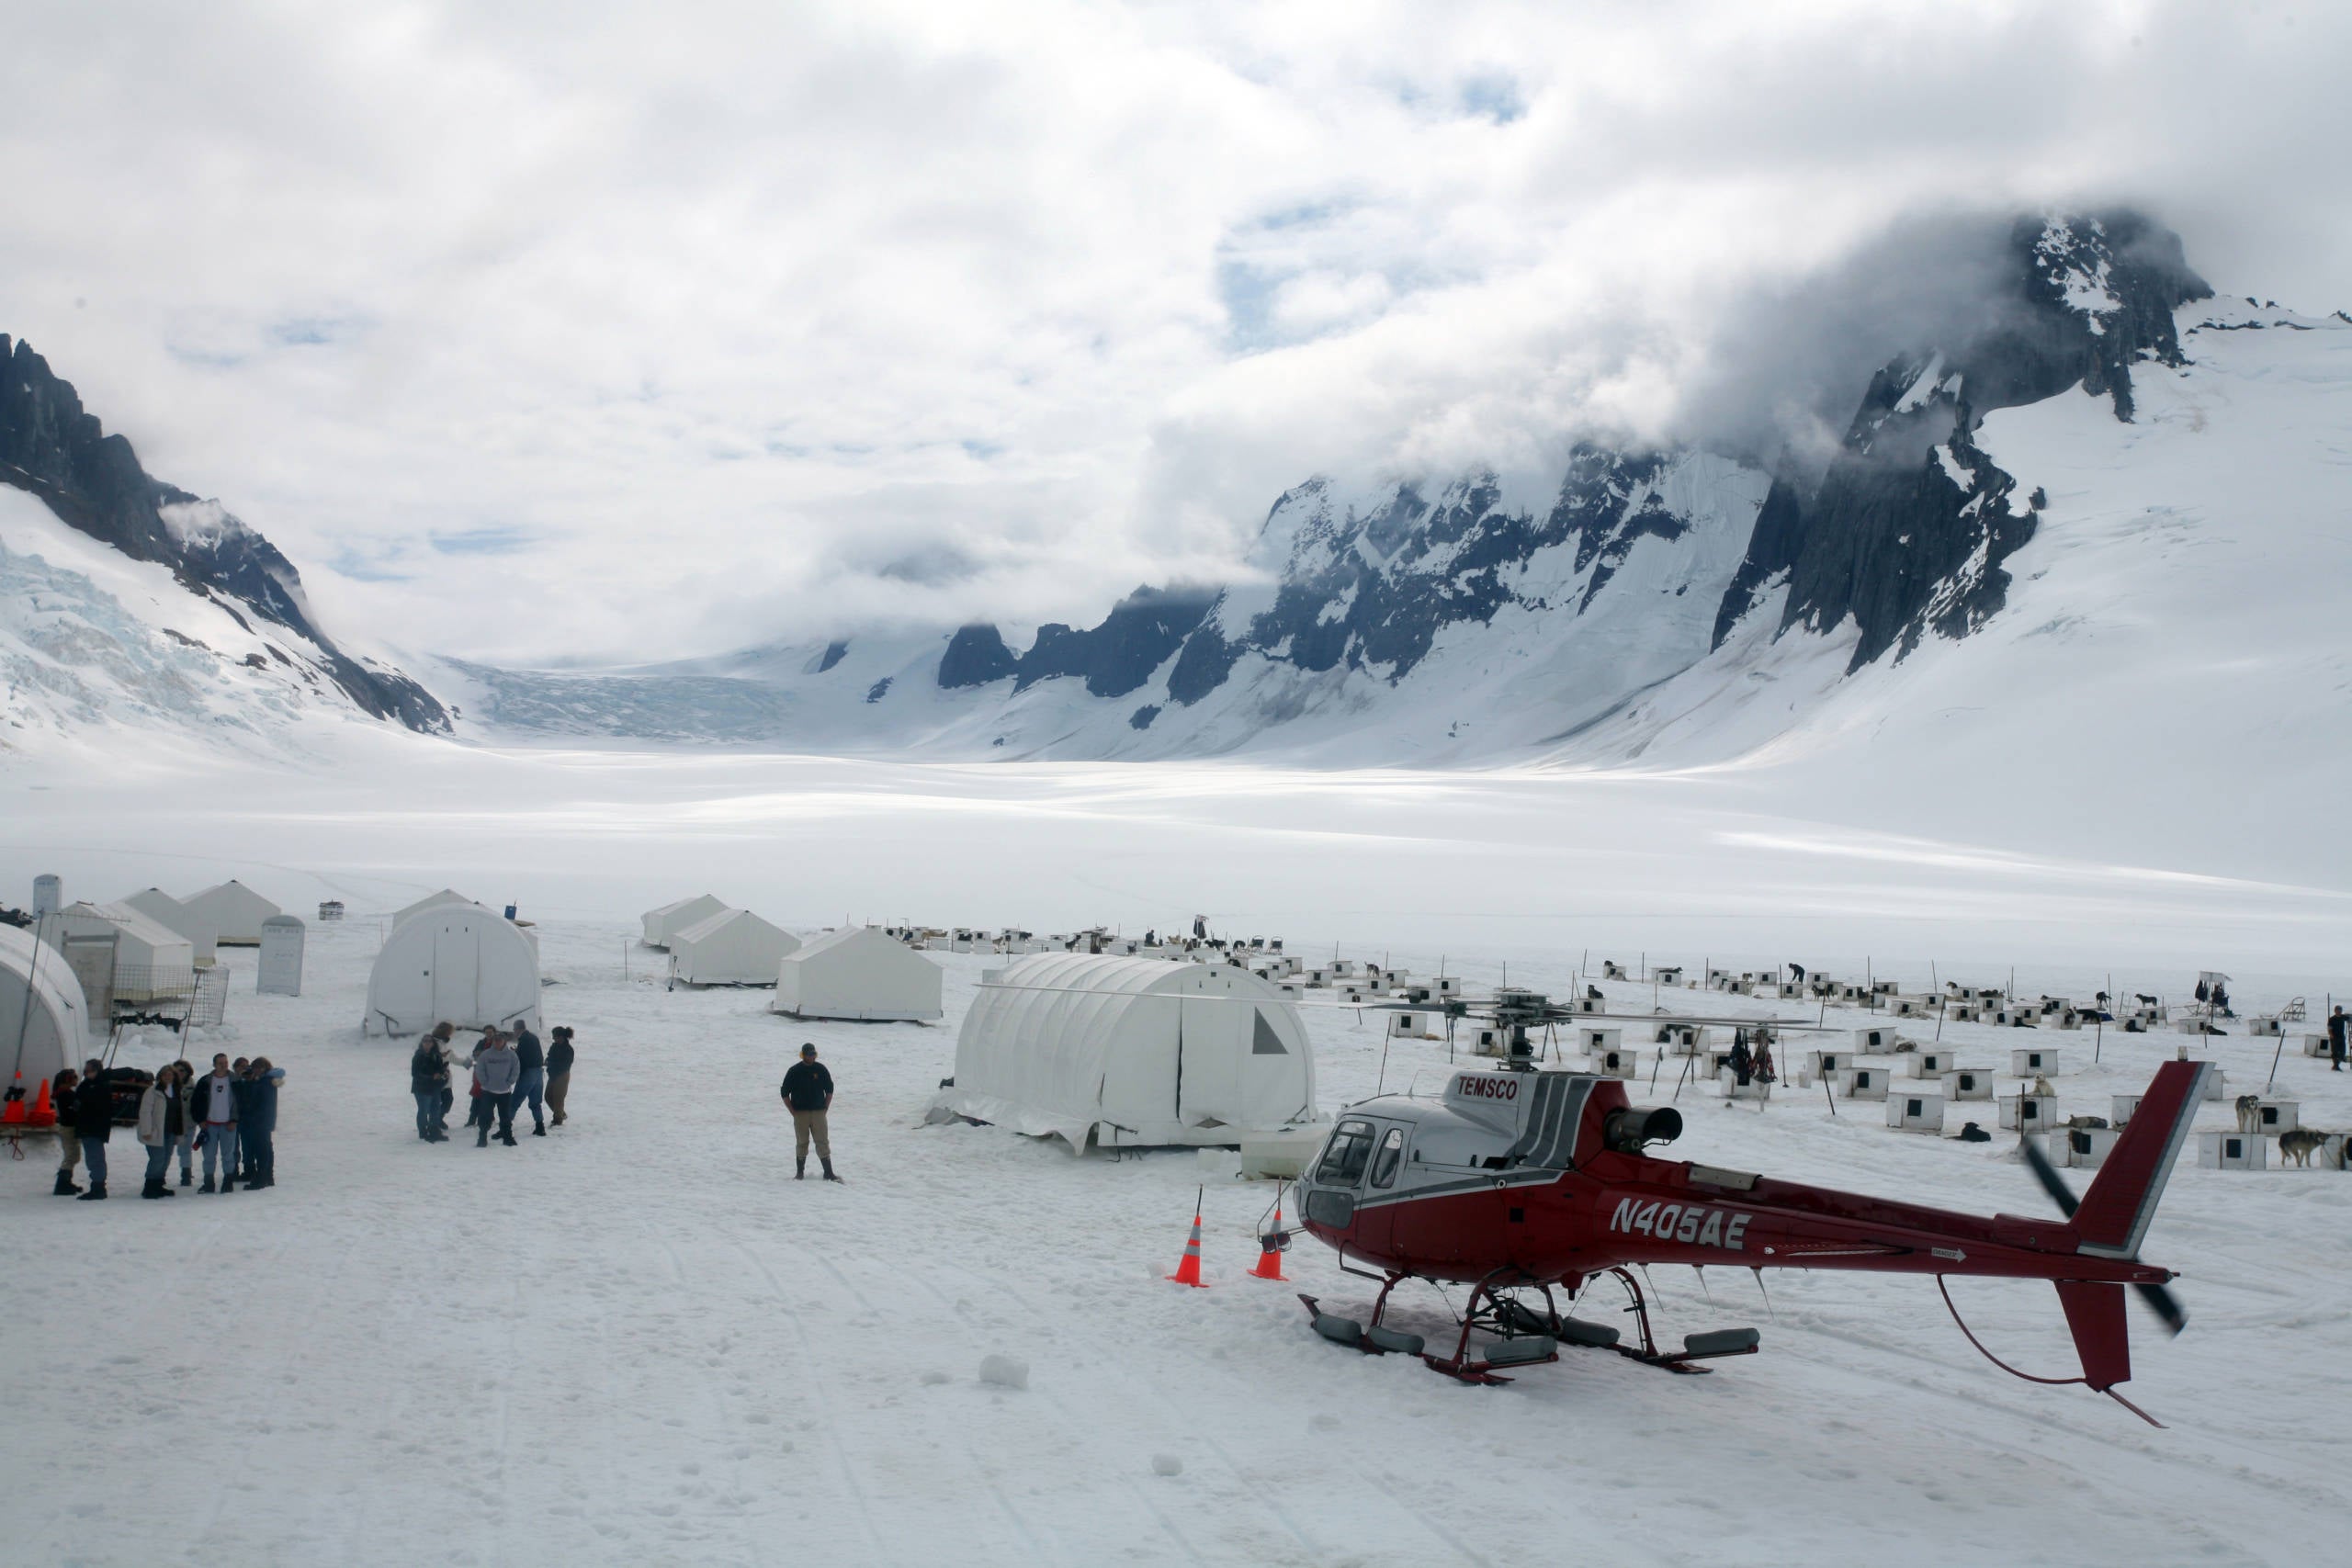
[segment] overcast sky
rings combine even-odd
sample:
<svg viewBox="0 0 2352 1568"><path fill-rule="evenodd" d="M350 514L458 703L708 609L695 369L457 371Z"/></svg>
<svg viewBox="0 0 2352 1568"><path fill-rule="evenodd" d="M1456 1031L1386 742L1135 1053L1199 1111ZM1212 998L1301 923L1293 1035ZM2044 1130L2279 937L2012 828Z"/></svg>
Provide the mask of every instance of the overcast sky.
<svg viewBox="0 0 2352 1568"><path fill-rule="evenodd" d="M2215 285L2322 310L2352 304L2346 91L2352 6L2296 5L1567 5L854 4L96 5L10 0L0 93L0 331L29 339L159 477L221 500L295 557L330 625L414 649L524 661L690 654L918 618L1090 619L1132 585L1229 571L1279 491L1314 472L1428 477L1476 463L1538 473L1579 429L1673 434L1770 300L1922 214L2133 201L2176 227Z"/></svg>

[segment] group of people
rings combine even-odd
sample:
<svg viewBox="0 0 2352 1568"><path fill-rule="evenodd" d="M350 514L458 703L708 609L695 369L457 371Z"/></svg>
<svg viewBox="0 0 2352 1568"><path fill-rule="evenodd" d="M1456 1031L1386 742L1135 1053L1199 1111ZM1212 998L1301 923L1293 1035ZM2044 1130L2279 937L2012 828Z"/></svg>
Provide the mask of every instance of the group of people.
<svg viewBox="0 0 2352 1568"><path fill-rule="evenodd" d="M550 1121L559 1127L566 1122L565 1105L574 1057L573 1030L566 1025L551 1029L551 1043L545 1047L526 1021L517 1021L514 1029L486 1028L470 1052L468 1126L478 1129L477 1147L486 1147L493 1135L505 1146L516 1146L513 1125L518 1109L528 1108L535 1135L545 1136ZM455 1101L454 1025L444 1021L422 1038L410 1062L418 1137L429 1143L447 1141L447 1122Z"/></svg>
<svg viewBox="0 0 2352 1568"><path fill-rule="evenodd" d="M202 1076L186 1059L170 1064L152 1077L134 1068L109 1068L94 1057L79 1071L61 1069L52 1087L61 1107L70 1107L70 1132L61 1131L62 1156L53 1193L89 1201L107 1198L107 1145L118 1114L118 1097L127 1087L140 1089L135 1135L147 1153L142 1199L166 1199L176 1195L167 1181L173 1155L177 1152L180 1188L192 1184L196 1151L202 1150L202 1193L231 1192L241 1180L248 1191L274 1186L274 1139L279 1088L287 1075L265 1057L233 1060L219 1053ZM87 1190L73 1180L77 1164L86 1168Z"/></svg>

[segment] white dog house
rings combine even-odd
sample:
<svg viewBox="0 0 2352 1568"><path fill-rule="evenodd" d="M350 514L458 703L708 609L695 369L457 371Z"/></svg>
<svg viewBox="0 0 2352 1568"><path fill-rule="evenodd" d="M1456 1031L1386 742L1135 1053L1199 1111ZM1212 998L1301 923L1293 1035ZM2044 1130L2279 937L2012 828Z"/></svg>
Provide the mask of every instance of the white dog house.
<svg viewBox="0 0 2352 1568"><path fill-rule="evenodd" d="M2261 1135L2222 1131L2199 1132L2199 1167L2205 1168L2252 1170L2267 1169L2269 1140Z"/></svg>
<svg viewBox="0 0 2352 1568"><path fill-rule="evenodd" d="M1849 1100L1869 1100L1887 1099L1892 1071L1884 1063L1849 1067L1837 1075L1837 1088L1839 1095Z"/></svg>
<svg viewBox="0 0 2352 1568"><path fill-rule="evenodd" d="M1979 1021L1982 1010L1973 999L1950 999L1946 1004L1944 1015L1947 1021L1958 1023L1971 1023Z"/></svg>
<svg viewBox="0 0 2352 1568"><path fill-rule="evenodd" d="M1627 971L1622 964L1615 961L1604 960L1601 977L1605 980L1623 981L1628 979Z"/></svg>
<svg viewBox="0 0 2352 1568"><path fill-rule="evenodd" d="M938 1102L953 1113L1031 1134L1060 1137L1074 1152L1097 1146L1237 1145L1241 1135L1317 1122L1312 1050L1298 1011L1268 984L1231 965L1171 964L1145 959L1050 953L1023 959L985 980L960 1026L953 1083Z"/></svg>
<svg viewBox="0 0 2352 1568"><path fill-rule="evenodd" d="M780 961L801 945L797 939L749 910L725 909L684 927L673 929L669 940L673 980L695 986L769 986L776 983Z"/></svg>
<svg viewBox="0 0 2352 1568"><path fill-rule="evenodd" d="M370 977L363 1031L369 1035L413 1036L445 1021L460 1029L507 1027L525 1021L537 1032L540 1017L540 984L536 950L525 932L499 915L477 905L464 904L433 908L398 925L386 939Z"/></svg>
<svg viewBox="0 0 2352 1568"><path fill-rule="evenodd" d="M1476 1030L1470 1043L1475 1054L1484 1056L1501 1057L1507 1055L1508 1048L1505 1032L1494 1027L1482 1027Z"/></svg>
<svg viewBox="0 0 2352 1568"><path fill-rule="evenodd" d="M1799 1083L1808 1086L1826 1077L1832 1077L1851 1065L1854 1053L1844 1051L1815 1051L1807 1053Z"/></svg>
<svg viewBox="0 0 2352 1568"><path fill-rule="evenodd" d="M280 907L232 879L205 889L181 901L187 910L207 927L216 946L227 945L259 946L264 921L283 913Z"/></svg>
<svg viewBox="0 0 2352 1568"><path fill-rule="evenodd" d="M1736 1075L1726 1068L1718 1073L1717 1080L1725 1100L1749 1100L1761 1102L1770 1100L1773 1085L1753 1078L1746 1084L1739 1083Z"/></svg>
<svg viewBox="0 0 2352 1568"><path fill-rule="evenodd" d="M1655 1026L1652 1043L1663 1047L1668 1055L1681 1056L1698 1055L1708 1042L1708 1028L1703 1025L1678 1023L1660 1023Z"/></svg>
<svg viewBox="0 0 2352 1568"><path fill-rule="evenodd" d="M1912 1077L1923 1079L1940 1078L1944 1073L1956 1070L1956 1053L1949 1048L1927 1047L1907 1055Z"/></svg>
<svg viewBox="0 0 2352 1568"><path fill-rule="evenodd" d="M2263 1099L2258 1100L2242 1115L2241 1130L2273 1134L2300 1130L2300 1103L2294 1100Z"/></svg>
<svg viewBox="0 0 2352 1568"><path fill-rule="evenodd" d="M1393 1038L1429 1040L1442 1038L1437 1017L1430 1012L1399 1010L1391 1014L1387 1034Z"/></svg>
<svg viewBox="0 0 2352 1568"><path fill-rule="evenodd" d="M1683 983L1684 971L1680 965L1655 966L1651 971L1651 976L1655 983L1668 987L1680 987Z"/></svg>
<svg viewBox="0 0 2352 1568"><path fill-rule="evenodd" d="M1589 1055L1620 1049L1623 1043L1623 1030L1617 1027L1581 1026L1577 1031L1578 1046Z"/></svg>
<svg viewBox="0 0 2352 1568"><path fill-rule="evenodd" d="M783 956L775 972L774 1011L794 1016L872 1021L936 1020L942 1017L943 976L940 967L874 927L845 927L811 939Z"/></svg>
<svg viewBox="0 0 2352 1568"><path fill-rule="evenodd" d="M2011 1076L2019 1077L2060 1073L2060 1055L2055 1049L2022 1049L2011 1051Z"/></svg>
<svg viewBox="0 0 2352 1568"><path fill-rule="evenodd" d="M430 909L452 906L474 906L477 902L452 889L445 887L413 902L392 914L390 922L395 928L401 923Z"/></svg>
<svg viewBox="0 0 2352 1568"><path fill-rule="evenodd" d="M1859 1053L1875 1054L1891 1053L1895 1049L1898 1039L1897 1032L1890 1025L1856 1029L1853 1032L1853 1049Z"/></svg>
<svg viewBox="0 0 2352 1568"><path fill-rule="evenodd" d="M2100 1128L2070 1128L2064 1129L2057 1134L2065 1156L2063 1161L2056 1162L2074 1168L2096 1169L2100 1168L2120 1136L2120 1130L2113 1127Z"/></svg>
<svg viewBox="0 0 2352 1568"><path fill-rule="evenodd" d="M1939 1093L1890 1093L1886 1100L1886 1125L1891 1129L1927 1134L1939 1134L1942 1131L1944 1101Z"/></svg>
<svg viewBox="0 0 2352 1568"><path fill-rule="evenodd" d="M2041 1132L2050 1130L2058 1120L2056 1097L2021 1092L2018 1094L1999 1097L1999 1124L2003 1129L2022 1132Z"/></svg>
<svg viewBox="0 0 2352 1568"><path fill-rule="evenodd" d="M1590 1071L1599 1076L1629 1080L1634 1077L1638 1068L1640 1054L1638 1049L1612 1046L1593 1051L1590 1055Z"/></svg>
<svg viewBox="0 0 2352 1568"><path fill-rule="evenodd" d="M40 1085L65 1066L79 1067L93 1045L86 1004L81 987L61 954L45 942L37 942L29 931L0 924L0 1070L19 1077L28 1101L37 1096ZM15 1078L0 1079L3 1089Z"/></svg>
<svg viewBox="0 0 2352 1568"><path fill-rule="evenodd" d="M2284 1029L2281 1020L2272 1015L2258 1015L2245 1020L2245 1032L2249 1036L2270 1038L2283 1036Z"/></svg>
<svg viewBox="0 0 2352 1568"><path fill-rule="evenodd" d="M200 967L211 964L216 959L216 943L210 925L182 902L153 886L118 901L121 905L139 911L158 924L190 942L194 963Z"/></svg>
<svg viewBox="0 0 2352 1568"><path fill-rule="evenodd" d="M2306 1057L2325 1059L2331 1056L2331 1046L2328 1037L2324 1033L2305 1033L2302 1037L2301 1054Z"/></svg>
<svg viewBox="0 0 2352 1568"><path fill-rule="evenodd" d="M640 918L642 942L658 949L669 947L673 935L730 908L714 896L706 894L679 900L644 912ZM975 933L962 930L956 932L954 951L969 951Z"/></svg>
<svg viewBox="0 0 2352 1568"><path fill-rule="evenodd" d="M1991 1072L1976 1069L1957 1069L1943 1075L1944 1098L1954 1101L1990 1100L1994 1098L1996 1077Z"/></svg>
<svg viewBox="0 0 2352 1568"><path fill-rule="evenodd" d="M2117 1094L2111 1096L2109 1121L2114 1127L2120 1129L2127 1125L2131 1117L2136 1112L2142 1098L2140 1094Z"/></svg>

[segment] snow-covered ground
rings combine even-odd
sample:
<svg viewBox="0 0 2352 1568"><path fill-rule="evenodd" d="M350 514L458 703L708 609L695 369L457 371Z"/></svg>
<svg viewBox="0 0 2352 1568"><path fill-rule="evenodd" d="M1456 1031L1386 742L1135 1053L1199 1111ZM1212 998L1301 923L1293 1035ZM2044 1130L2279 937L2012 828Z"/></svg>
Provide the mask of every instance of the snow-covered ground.
<svg viewBox="0 0 2352 1568"><path fill-rule="evenodd" d="M2342 1173L2178 1170L2144 1250L2184 1273L2189 1331L2168 1343L2137 1310L2134 1397L2170 1426L2155 1432L2104 1399L2013 1382L1968 1349L1927 1283L1826 1274L1715 1275L1657 1277L1671 1331L1756 1323L1766 1351L1685 1379L1593 1353L1482 1390L1317 1340L1293 1291L1358 1302L1366 1289L1303 1239L1285 1286L1246 1278L1266 1187L1208 1180L1205 1292L1168 1285L1204 1171L1192 1154L1084 1160L992 1128L919 1126L984 962L951 955L944 1026L805 1025L767 1016L765 991L666 992L624 919L558 919L543 926L548 1016L580 1031L571 1125L513 1150L416 1142L401 1043L361 1043L356 1027L389 886L340 926L313 926L304 997L255 997L246 955L220 1046L287 1066L276 1190L140 1202L135 1145L118 1133L116 1198L101 1207L49 1197L49 1162L0 1163L0 1225L20 1264L0 1287L6 1560L28 1562L2308 1562L2352 1514L2341 1411L2352 1342ZM1979 1211L2040 1212L2046 1201L2003 1140L1976 1146L1885 1131L1880 1111L1791 1090L1758 1114L1686 1089L1684 1156ZM833 1130L846 1187L793 1182L776 1080L801 1039L818 1041L842 1085ZM2030 1371L2072 1371L2055 1299L2041 1285L1960 1282L1954 1295L1995 1348ZM2067 1054L2061 1110L2105 1113L2109 1093L2137 1089L2178 1036L2125 1037L2023 1035ZM1311 1011L1326 1110L1369 1092L1382 1068L1378 1018ZM2352 1082L2289 1052L2279 1076L2312 1125L2352 1126ZM2236 1089L2266 1077L2270 1045L2238 1035L2211 1043ZM1397 1042L1385 1079L1435 1089L1445 1047ZM1944 1035L1993 1064L2019 1035L1952 1025ZM1574 956L1512 964L1512 979L1566 990ZM977 1380L991 1352L1029 1362L1025 1392ZM1646 1006L1648 987L1610 986L1614 1000Z"/></svg>

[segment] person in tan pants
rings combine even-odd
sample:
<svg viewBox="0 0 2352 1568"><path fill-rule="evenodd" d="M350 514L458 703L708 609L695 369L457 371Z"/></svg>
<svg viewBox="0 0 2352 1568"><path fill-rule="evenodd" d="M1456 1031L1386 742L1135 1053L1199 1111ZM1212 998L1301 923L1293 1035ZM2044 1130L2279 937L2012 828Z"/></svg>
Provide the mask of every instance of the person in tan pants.
<svg viewBox="0 0 2352 1568"><path fill-rule="evenodd" d="M825 1181L841 1181L831 1166L827 1115L835 1089L829 1071L818 1059L818 1049L812 1042L802 1046L799 1062L786 1072L780 1091L792 1115L795 1132L796 1179L803 1179L810 1143L816 1145Z"/></svg>
<svg viewBox="0 0 2352 1568"><path fill-rule="evenodd" d="M551 1032L551 1043L547 1050L544 1098L553 1125L560 1126L565 1122L565 1104L570 1077L574 1059L573 1031L570 1026L557 1026Z"/></svg>

